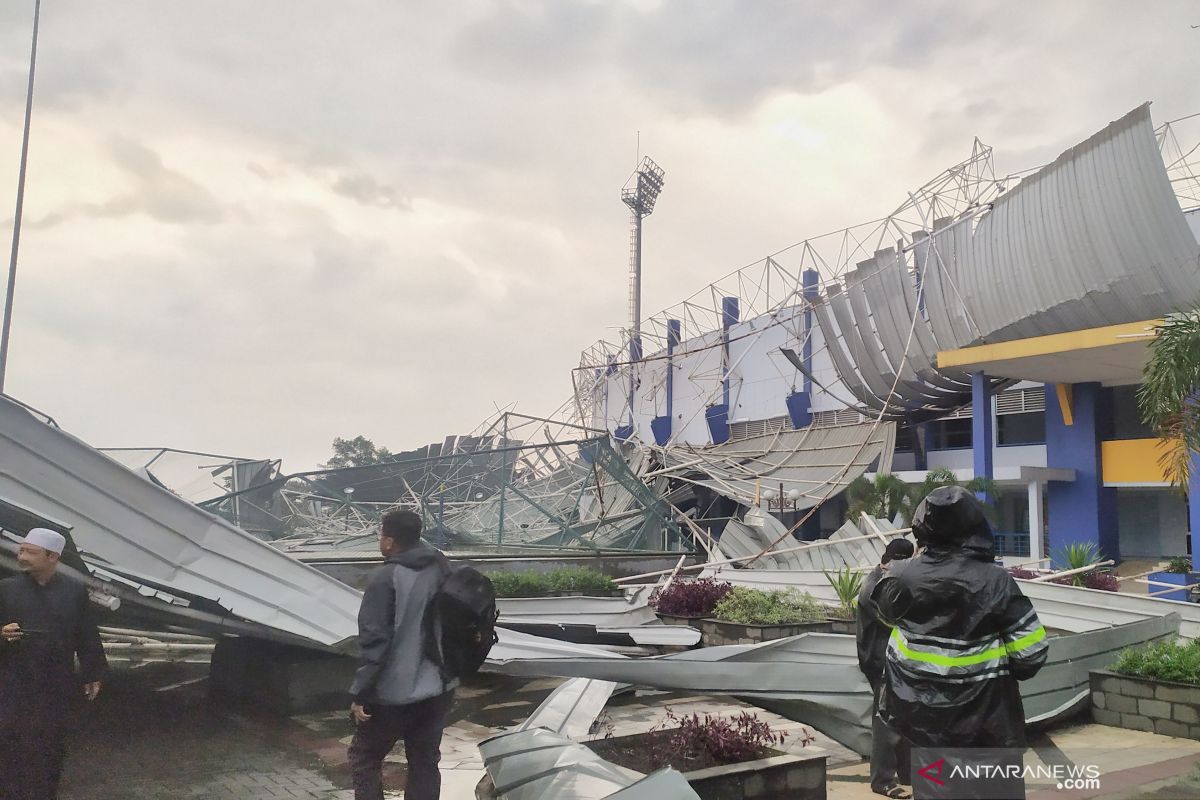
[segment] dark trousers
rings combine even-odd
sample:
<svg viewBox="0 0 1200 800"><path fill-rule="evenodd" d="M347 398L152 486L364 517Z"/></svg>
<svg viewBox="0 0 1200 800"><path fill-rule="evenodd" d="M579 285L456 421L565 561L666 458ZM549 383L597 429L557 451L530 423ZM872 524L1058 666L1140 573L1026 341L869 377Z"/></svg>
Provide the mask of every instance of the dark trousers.
<svg viewBox="0 0 1200 800"><path fill-rule="evenodd" d="M24 724L8 724L0 726L0 800L53 800L57 797L65 756L66 719L62 717L55 719L38 719L34 717Z"/></svg>
<svg viewBox="0 0 1200 800"><path fill-rule="evenodd" d="M870 784L873 789L884 788L896 782L911 786L911 746L907 740L881 719L878 712L879 700L882 684L877 680L870 680L874 698L872 713L872 748L870 762Z"/></svg>
<svg viewBox="0 0 1200 800"><path fill-rule="evenodd" d="M884 788L896 782L911 786L911 749L907 741L896 731L885 723L876 711L872 718L872 747L870 763L870 784L873 789Z"/></svg>
<svg viewBox="0 0 1200 800"><path fill-rule="evenodd" d="M383 800L382 762L398 741L403 741L407 766L406 800L438 800L440 793L440 746L447 715L453 699L453 690L442 695L407 705L374 705L367 708L372 717L357 727L348 752L356 800Z"/></svg>

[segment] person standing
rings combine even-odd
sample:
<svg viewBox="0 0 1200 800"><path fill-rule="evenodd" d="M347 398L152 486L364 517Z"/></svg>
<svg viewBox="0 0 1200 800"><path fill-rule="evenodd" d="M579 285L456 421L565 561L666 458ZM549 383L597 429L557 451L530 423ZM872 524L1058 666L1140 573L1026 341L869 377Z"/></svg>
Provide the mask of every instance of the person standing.
<svg viewBox="0 0 1200 800"><path fill-rule="evenodd" d="M442 553L420 539L422 520L415 512L394 509L383 516L380 535L380 550L386 561L370 578L359 612L360 664L353 679L351 713L357 726L348 752L356 800L379 800L383 799L382 762L397 742L403 740L407 766L406 800L438 800L440 793L440 743L458 680L445 680L441 668L426 654L427 636L437 636L437 631L425 631L426 610L449 570L449 562Z"/></svg>
<svg viewBox="0 0 1200 800"><path fill-rule="evenodd" d="M983 759L1001 760L1018 771L1026 741L1025 718L1018 682L1034 677L1047 660L1049 643L1038 615L1011 575L995 562L994 539L980 500L960 486L934 489L918 506L913 516L913 532L924 552L907 561L893 565L880 579L872 594L882 619L894 625L887 646L885 676L880 702L880 717L917 748L973 750ZM1024 798L1024 784L1018 775L1002 785L956 787L954 796ZM914 778L918 798L934 789Z"/></svg>
<svg viewBox="0 0 1200 800"><path fill-rule="evenodd" d="M21 541L17 558L23 574L0 581L0 798L7 800L52 800L56 798L66 753L65 739L72 706L81 694L90 702L98 696L107 664L86 587L79 581L57 571L66 538L50 529L34 528Z"/></svg>
<svg viewBox="0 0 1200 800"><path fill-rule="evenodd" d="M915 551L914 544L906 539L898 538L888 543L878 565L864 579L857 606L857 634L856 638L859 666L871 686L873 698L871 767L870 786L873 792L896 800L904 800L911 796L900 784L909 784L909 748L906 741L892 728L883 722L878 712L879 697L884 677L885 653L892 628L879 619L877 608L870 595L890 563L912 557Z"/></svg>

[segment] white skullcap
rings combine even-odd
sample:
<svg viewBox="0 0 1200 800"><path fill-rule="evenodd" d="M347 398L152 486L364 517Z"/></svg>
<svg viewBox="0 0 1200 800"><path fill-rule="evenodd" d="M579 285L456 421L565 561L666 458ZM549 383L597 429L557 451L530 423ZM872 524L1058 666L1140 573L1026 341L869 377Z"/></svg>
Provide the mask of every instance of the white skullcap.
<svg viewBox="0 0 1200 800"><path fill-rule="evenodd" d="M44 528L34 528L23 538L22 543L36 546L61 555L66 543L65 537L56 531Z"/></svg>

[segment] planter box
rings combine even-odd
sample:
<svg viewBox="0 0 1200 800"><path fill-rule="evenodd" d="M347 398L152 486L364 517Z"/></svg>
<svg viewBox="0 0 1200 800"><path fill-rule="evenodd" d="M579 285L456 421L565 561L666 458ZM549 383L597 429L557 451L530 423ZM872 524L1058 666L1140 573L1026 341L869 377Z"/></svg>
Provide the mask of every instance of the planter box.
<svg viewBox="0 0 1200 800"><path fill-rule="evenodd" d="M684 772L684 777L702 800L827 800L826 769L827 755L817 753L796 755L776 752L772 755L751 761ZM638 734L628 736L596 740L585 743L606 758L605 748L640 743L647 734Z"/></svg>
<svg viewBox="0 0 1200 800"><path fill-rule="evenodd" d="M702 644L706 646L714 646L736 644L751 644L813 632L831 632L832 624L827 620L805 623L795 623L772 625L748 625L709 618L701 621Z"/></svg>
<svg viewBox="0 0 1200 800"><path fill-rule="evenodd" d="M705 618L701 616L692 617L686 616L679 616L657 613L656 611L656 615L663 624L672 625L689 626L695 628L700 629L702 620Z"/></svg>
<svg viewBox="0 0 1200 800"><path fill-rule="evenodd" d="M1089 672L1093 718L1096 723L1171 736L1200 740L1200 686L1121 675L1107 670Z"/></svg>
<svg viewBox="0 0 1200 800"><path fill-rule="evenodd" d="M800 755L783 754L743 763L708 768L684 773L684 777L702 800L827 800L826 772L827 755Z"/></svg>
<svg viewBox="0 0 1200 800"><path fill-rule="evenodd" d="M1167 583L1179 586L1186 586L1194 582L1190 573L1153 572L1148 575L1148 580L1163 583ZM1183 589L1174 592L1164 587L1151 584L1147 587L1148 593L1158 599L1178 600L1186 602L1189 598L1189 590Z"/></svg>
<svg viewBox="0 0 1200 800"><path fill-rule="evenodd" d="M836 634L857 635L857 620L831 617L827 619L831 626L831 632Z"/></svg>

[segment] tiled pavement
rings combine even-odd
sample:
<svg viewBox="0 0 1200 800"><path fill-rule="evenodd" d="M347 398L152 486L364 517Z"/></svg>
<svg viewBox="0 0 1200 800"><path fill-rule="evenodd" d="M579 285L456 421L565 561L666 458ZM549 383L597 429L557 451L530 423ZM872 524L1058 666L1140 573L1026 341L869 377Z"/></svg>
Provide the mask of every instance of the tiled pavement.
<svg viewBox="0 0 1200 800"><path fill-rule="evenodd" d="M345 712L308 715L282 720L215 709L204 700L204 681L190 683L196 668L158 665L113 675L100 701L86 712L72 744L64 781L63 800L341 800L350 798L345 748L352 730ZM1067 793L1047 786L1029 786L1029 800L1110 800L1200 798L1200 743L1094 725L1078 725L1051 731L1039 745L1058 747L1061 757L1079 764L1097 760L1104 770L1100 790ZM443 744L443 796L449 800L471 798L482 771L477 744L486 737L525 718L558 682L554 680L525 680L485 674L459 692ZM614 697L594 735L620 736L649 730L662 722L667 706L680 716L692 713L732 714L745 706L719 698L643 691ZM805 752L825 752L829 757L829 797L833 800L872 800L866 766L854 753L815 733ZM757 714L788 733L787 748L799 748L808 728L756 709ZM398 789L403 785L404 759L400 749L389 758L388 785Z"/></svg>

